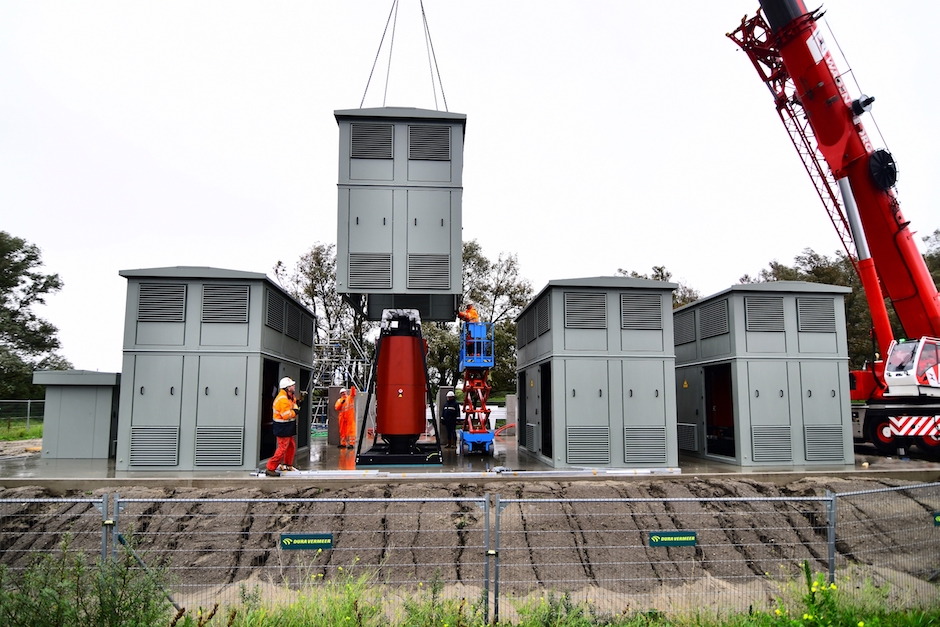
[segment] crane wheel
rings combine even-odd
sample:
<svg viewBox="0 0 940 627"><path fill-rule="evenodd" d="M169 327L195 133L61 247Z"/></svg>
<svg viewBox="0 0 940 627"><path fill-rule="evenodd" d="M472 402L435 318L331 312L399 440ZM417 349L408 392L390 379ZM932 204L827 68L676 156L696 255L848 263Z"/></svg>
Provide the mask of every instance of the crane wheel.
<svg viewBox="0 0 940 627"><path fill-rule="evenodd" d="M940 437L929 435L916 438L915 442L918 449L923 455L932 461L940 461Z"/></svg>
<svg viewBox="0 0 940 627"><path fill-rule="evenodd" d="M890 423L888 416L869 415L865 430L867 438L882 455L893 455L897 454L898 448L907 448L910 444L909 438L900 438L891 434Z"/></svg>

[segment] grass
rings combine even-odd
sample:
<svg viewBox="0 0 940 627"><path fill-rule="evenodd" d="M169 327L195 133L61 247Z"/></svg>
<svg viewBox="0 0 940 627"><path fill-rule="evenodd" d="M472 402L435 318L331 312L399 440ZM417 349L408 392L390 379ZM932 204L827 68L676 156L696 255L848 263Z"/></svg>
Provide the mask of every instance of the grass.
<svg viewBox="0 0 940 627"><path fill-rule="evenodd" d="M41 555L24 571L16 573L0 565L0 624L11 627L80 626L257 627L485 627L486 623L485 599L448 597L438 573L428 582L418 582L409 589L385 586L374 569L357 567L358 559L329 580L313 570L302 582L289 582L290 602L265 601L260 587L241 584L239 602L233 606L174 610L164 593L167 583L167 569L139 569L130 549L120 552L113 560L90 564L83 554L70 549L67 538L55 552ZM888 609L892 591L886 586L879 588L853 571L845 571L839 584L829 583L824 573L813 574L805 561L799 579L780 582L780 595L769 609L725 614L709 607L698 613L683 615L650 610L601 613L589 602L576 602L566 593L547 591L541 596L512 604L512 619L489 624L501 627L924 627L940 625L940 596L927 607Z"/></svg>
<svg viewBox="0 0 940 627"><path fill-rule="evenodd" d="M29 429L26 428L26 421L23 417L22 419L14 419L0 420L0 441L13 441L35 439L41 439L43 431L43 421L34 419L29 422Z"/></svg>
<svg viewBox="0 0 940 627"><path fill-rule="evenodd" d="M805 562L803 568L805 582L794 582L770 611L752 611L718 616L705 612L689 615L674 615L656 611L626 611L619 614L601 614L589 604L575 602L565 593L548 592L537 600L522 602L514 607L515 620L490 623L502 627L875 627L924 627L940 625L940 605L927 609L888 610L884 604L888 591L862 586L846 586L866 590L863 596L841 593L838 585L827 583L824 574L813 576ZM184 614L180 625L187 627L222 625L229 627L261 627L265 626L310 627L345 625L360 627L387 625L394 627L482 627L486 625L482 599L464 599L444 598L440 580L419 584L411 596L389 595L369 573L349 573L333 582L316 581L291 605L264 605L257 594L243 592L241 607L231 608L216 622L201 610L194 615Z"/></svg>

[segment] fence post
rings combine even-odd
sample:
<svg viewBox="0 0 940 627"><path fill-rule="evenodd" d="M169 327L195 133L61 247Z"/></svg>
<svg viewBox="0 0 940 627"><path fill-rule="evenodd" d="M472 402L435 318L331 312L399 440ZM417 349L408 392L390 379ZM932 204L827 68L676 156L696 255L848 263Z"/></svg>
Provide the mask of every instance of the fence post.
<svg viewBox="0 0 940 627"><path fill-rule="evenodd" d="M113 528L111 542L111 549L112 555L117 555L120 534L119 527L119 515L124 507L120 503L119 493L115 493L113 508L112 522Z"/></svg>
<svg viewBox="0 0 940 627"><path fill-rule="evenodd" d="M101 534L101 558L103 562L107 559L108 551L108 536L110 525L113 521L109 520L109 495L105 493L100 504L96 504L95 507L102 513Z"/></svg>
<svg viewBox="0 0 940 627"><path fill-rule="evenodd" d="M494 548L490 552L494 560L494 604L493 625L499 624L499 599L500 593L499 588L499 560L500 538L500 520L501 512L504 507L500 502L500 497L498 493L493 496L493 504L495 510L494 541Z"/></svg>
<svg viewBox="0 0 940 627"><path fill-rule="evenodd" d="M489 623L490 576L490 560L493 553L490 541L490 494L485 492L484 500L485 539L484 537L485 549L484 574L484 617L487 624Z"/></svg>
<svg viewBox="0 0 940 627"><path fill-rule="evenodd" d="M835 555L836 533L837 494L827 490L826 492L829 499L827 503L827 528L828 550L829 572L829 584L834 583L835 571Z"/></svg>

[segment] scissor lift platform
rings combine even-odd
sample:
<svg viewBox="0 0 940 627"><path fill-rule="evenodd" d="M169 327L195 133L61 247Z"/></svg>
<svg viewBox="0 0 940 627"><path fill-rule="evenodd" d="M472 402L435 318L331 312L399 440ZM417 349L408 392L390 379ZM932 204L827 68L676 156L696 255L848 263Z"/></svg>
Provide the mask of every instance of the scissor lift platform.
<svg viewBox="0 0 940 627"><path fill-rule="evenodd" d="M461 452L487 454L492 454L495 432L489 429L489 419L490 411L486 405L491 389L488 379L490 371L494 366L494 340L492 323L464 323L462 331L463 340L460 355L460 368L463 373L464 385L463 426L459 433Z"/></svg>

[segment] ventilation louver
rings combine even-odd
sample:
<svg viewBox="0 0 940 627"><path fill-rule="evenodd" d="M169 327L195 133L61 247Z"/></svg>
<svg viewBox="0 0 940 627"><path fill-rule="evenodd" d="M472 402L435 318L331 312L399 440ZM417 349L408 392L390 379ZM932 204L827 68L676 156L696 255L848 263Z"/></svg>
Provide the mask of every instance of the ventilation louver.
<svg viewBox="0 0 940 627"><path fill-rule="evenodd" d="M792 462L792 452L791 433L789 424L781 426L752 426L752 437L753 459L756 462Z"/></svg>
<svg viewBox="0 0 940 627"><path fill-rule="evenodd" d="M842 425L808 425L804 427L806 447L806 461L841 461L845 460Z"/></svg>
<svg viewBox="0 0 940 627"><path fill-rule="evenodd" d="M284 324L284 315L285 301L283 297L271 290L266 290L266 303L265 324L269 327L278 331L283 332Z"/></svg>
<svg viewBox="0 0 940 627"><path fill-rule="evenodd" d="M547 297L543 297L536 307L537 329L537 335L541 335L550 330L550 302Z"/></svg>
<svg viewBox="0 0 940 627"><path fill-rule="evenodd" d="M408 254L408 265L407 288L412 289L428 289L445 290L450 288L450 256L446 254Z"/></svg>
<svg viewBox="0 0 940 627"><path fill-rule="evenodd" d="M565 312L565 327L579 329L607 329L607 324L607 293L582 293L568 292L564 294Z"/></svg>
<svg viewBox="0 0 940 627"><path fill-rule="evenodd" d="M836 333L835 310L835 301L831 298L797 298L798 314L798 327L800 332L831 333Z"/></svg>
<svg viewBox="0 0 940 627"><path fill-rule="evenodd" d="M657 294L634 294L622 293L620 297L621 309L621 329L628 330L662 330L662 304L661 297Z"/></svg>
<svg viewBox="0 0 940 627"><path fill-rule="evenodd" d="M449 161L451 157L450 134L450 127L435 125L414 125L409 127L409 159L416 160Z"/></svg>
<svg viewBox="0 0 940 627"><path fill-rule="evenodd" d="M604 426L568 426L567 431L567 463L573 465L589 466L600 465L606 465L610 463L610 453L609 428Z"/></svg>
<svg viewBox="0 0 940 627"><path fill-rule="evenodd" d="M529 343L534 341L537 339L538 335L536 311L531 308L525 316L527 320L526 327L526 342Z"/></svg>
<svg viewBox="0 0 940 627"><path fill-rule="evenodd" d="M130 444L130 466L178 466L179 432L179 426L132 426Z"/></svg>
<svg viewBox="0 0 940 627"><path fill-rule="evenodd" d="M526 327L528 316L524 316L517 320L516 330L517 334L517 348L523 348L527 343L527 339Z"/></svg>
<svg viewBox="0 0 940 627"><path fill-rule="evenodd" d="M693 342L695 340L694 315L694 311L687 311L674 316L674 344L677 346Z"/></svg>
<svg viewBox="0 0 940 627"><path fill-rule="evenodd" d="M302 316L301 333L301 343L308 346L313 346L314 330L314 319L305 314Z"/></svg>
<svg viewBox="0 0 940 627"><path fill-rule="evenodd" d="M203 286L202 323L248 323L249 285L211 285L207 284Z"/></svg>
<svg viewBox="0 0 940 627"><path fill-rule="evenodd" d="M728 304L728 300L722 300L703 306L700 310L701 337L704 339L729 333Z"/></svg>
<svg viewBox="0 0 940 627"><path fill-rule="evenodd" d="M185 322L186 284L169 284L141 283L139 287L138 312L137 321L142 322Z"/></svg>
<svg viewBox="0 0 940 627"><path fill-rule="evenodd" d="M526 448L531 452L537 452L538 448L535 439L535 425L531 423L526 423Z"/></svg>
<svg viewBox="0 0 940 627"><path fill-rule="evenodd" d="M745 298L746 330L752 332L784 332L784 302L782 297L749 296Z"/></svg>
<svg viewBox="0 0 940 627"><path fill-rule="evenodd" d="M677 423L677 441L679 450L682 450L694 452L698 452L698 428L697 424L691 423Z"/></svg>
<svg viewBox="0 0 940 627"><path fill-rule="evenodd" d="M244 434L242 427L199 426L196 430L195 466L241 466L243 461Z"/></svg>
<svg viewBox="0 0 940 627"><path fill-rule="evenodd" d="M285 334L289 337L295 339L299 339L300 335L300 331L301 313L297 307L288 303L286 311L286 327Z"/></svg>
<svg viewBox="0 0 940 627"><path fill-rule="evenodd" d="M624 459L626 463L665 463L667 459L666 454L666 440L665 427L624 427Z"/></svg>
<svg viewBox="0 0 940 627"><path fill-rule="evenodd" d="M351 157L366 159L393 159L393 125L386 124L356 123L351 125Z"/></svg>
<svg viewBox="0 0 940 627"><path fill-rule="evenodd" d="M349 253L349 288L368 290L373 289L390 289L392 285L392 258L390 253Z"/></svg>

